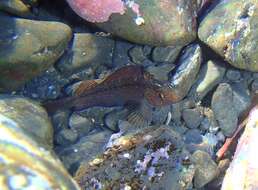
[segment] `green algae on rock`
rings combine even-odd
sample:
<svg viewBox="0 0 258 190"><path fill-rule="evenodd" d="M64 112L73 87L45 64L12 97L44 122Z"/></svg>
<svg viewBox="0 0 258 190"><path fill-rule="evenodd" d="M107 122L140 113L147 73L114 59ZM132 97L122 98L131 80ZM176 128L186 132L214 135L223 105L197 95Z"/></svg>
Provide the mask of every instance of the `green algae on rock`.
<svg viewBox="0 0 258 190"><path fill-rule="evenodd" d="M0 2L0 11L2 11L13 14L18 16L27 17L32 15L29 8L25 3L24 5L24 2L20 0L3 0L1 1Z"/></svg>
<svg viewBox="0 0 258 190"><path fill-rule="evenodd" d="M14 90L18 88L26 82L47 69L61 56L67 45L71 37L71 28L64 24L55 22L37 21L17 18L6 16L0 16L0 22L4 27L0 27L0 91L7 90Z"/></svg>
<svg viewBox="0 0 258 190"><path fill-rule="evenodd" d="M135 189L167 189L168 186L171 189L186 189L191 186L195 168L189 161L189 153L184 149L182 140L177 133L165 126L158 127L156 126L152 126L139 131L132 132L115 140L103 154L88 162L82 163L75 176L76 180L83 189L90 189L94 188L99 189L122 189L126 188Z"/></svg>
<svg viewBox="0 0 258 190"><path fill-rule="evenodd" d="M199 38L219 54L232 65L239 68L251 71L258 71L258 47L257 49L258 41L258 0L232 0L230 1L221 1L204 19L201 23L199 29L198 34Z"/></svg>
<svg viewBox="0 0 258 190"><path fill-rule="evenodd" d="M15 190L16 189L26 189L53 190L57 189L64 190L79 190L79 187L69 175L61 163L50 149L46 148L37 135L31 134L31 128L24 125L34 125L35 128L33 132L39 129L41 124L43 128L43 124L38 117L39 112L43 112L43 108L39 108L26 100L22 100L18 99L16 103L18 105L18 110L23 107L23 110L20 110L20 114L15 112L14 110L17 106L14 106L15 102L9 100L8 105L1 105L0 108L1 111L0 116L0 131L1 135L0 142L0 185L1 189ZM46 114L45 111L42 115L42 120L46 119ZM24 107L26 101L31 106ZM48 128L48 122L44 127ZM28 122L24 121L28 119Z"/></svg>
<svg viewBox="0 0 258 190"><path fill-rule="evenodd" d="M197 2L193 0L180 0L182 1L173 0L169 1L165 0L124 0L126 1L116 0L114 4L112 1L112 7L110 1L97 1L95 0L86 2L82 0L67 0L70 5L76 13L85 19L91 22L95 22L97 26L115 35L135 43L161 46L172 45L181 45L183 46L192 41L196 38L196 12L198 8ZM96 8L98 8L100 12L95 12ZM95 9L92 8L93 5Z"/></svg>
<svg viewBox="0 0 258 190"><path fill-rule="evenodd" d="M46 112L43 107L42 107L36 102L23 97L15 96L0 95L0 112L3 116L7 117L17 124L18 127L20 127L19 132L25 134L29 137L35 141L42 147L49 149L51 149L53 145L53 129Z"/></svg>

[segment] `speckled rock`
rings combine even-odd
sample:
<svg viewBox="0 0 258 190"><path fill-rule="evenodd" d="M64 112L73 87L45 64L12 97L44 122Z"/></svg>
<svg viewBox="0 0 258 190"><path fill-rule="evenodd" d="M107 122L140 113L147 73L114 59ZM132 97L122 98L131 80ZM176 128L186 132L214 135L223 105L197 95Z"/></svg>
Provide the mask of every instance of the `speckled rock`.
<svg viewBox="0 0 258 190"><path fill-rule="evenodd" d="M208 61L207 63L203 65L201 69L196 82L193 86L190 93L194 98L196 100L202 100L206 95L211 90L218 84L221 82L225 73L225 67L222 66L214 61Z"/></svg>
<svg viewBox="0 0 258 190"><path fill-rule="evenodd" d="M46 114L43 109L39 109L36 105L26 102L28 107L24 107L20 112L15 114L10 112L16 112L11 107L9 101L9 106L1 107L1 111L6 108L5 112L0 112L0 129L2 137L0 140L0 156L1 160L0 177L2 179L0 182L1 189L15 190L16 189L45 189L52 190L56 189L65 190L79 190L79 188L70 176L61 163L53 153L51 150L44 148L44 143L41 142L42 137L32 134L31 127L33 127L34 133L44 127L47 128L50 123L42 123L42 120L46 120ZM12 105L19 110L22 106L22 101L20 100L16 102L19 106ZM40 119L38 114L42 114ZM8 107L11 110L7 110Z"/></svg>
<svg viewBox="0 0 258 190"><path fill-rule="evenodd" d="M114 46L114 42L111 38L100 36L95 35L88 33L75 33L71 48L67 50L65 54L59 62L58 61L57 67L60 71L63 74L67 76L79 71L83 69L91 67L93 70L100 65L105 65L105 64L109 65L112 64L112 54Z"/></svg>
<svg viewBox="0 0 258 190"><path fill-rule="evenodd" d="M50 121L46 112L38 103L28 99L22 97L16 96L8 96L0 95L0 114L10 119L17 124L18 127L20 127L19 131L22 132L35 141L41 146L50 149L53 145L53 129Z"/></svg>
<svg viewBox="0 0 258 190"><path fill-rule="evenodd" d="M225 136L231 136L237 127L238 119L239 114L247 108L250 104L250 97L244 89L244 87L240 85L242 84L237 84L232 86L226 83L221 83L218 87L214 93L212 98L211 107L214 112L216 120L218 121L219 125Z"/></svg>
<svg viewBox="0 0 258 190"><path fill-rule="evenodd" d="M80 137L87 135L94 127L93 121L86 117L84 117L75 112L70 116L69 121L69 125L70 129L71 129L77 133Z"/></svg>
<svg viewBox="0 0 258 190"><path fill-rule="evenodd" d="M56 144L60 145L65 146L72 144L74 144L78 138L78 134L77 131L69 129L64 129L62 130L58 133L55 135L55 140Z"/></svg>
<svg viewBox="0 0 258 190"><path fill-rule="evenodd" d="M202 114L201 113L198 109L185 109L184 111L183 109L182 116L183 118L187 126L187 127L192 128L197 128L200 124L203 118Z"/></svg>
<svg viewBox="0 0 258 190"><path fill-rule="evenodd" d="M192 156L192 162L196 165L196 169L194 179L194 185L196 188L200 188L202 187L216 177L218 170L216 163L211 159L210 155L202 151L196 151Z"/></svg>
<svg viewBox="0 0 258 190"><path fill-rule="evenodd" d="M19 16L23 17L27 17L32 15L30 11L30 7L27 5L21 0L3 0L1 1L0 2L0 11L2 11L13 14Z"/></svg>
<svg viewBox="0 0 258 190"><path fill-rule="evenodd" d="M83 137L75 144L71 144L70 146L62 147L57 147L55 151L60 158L64 164L64 165L72 174L76 171L82 161L83 162L93 159L96 155L102 154L104 147L107 143L112 133L110 131L106 130L104 131L96 132L88 135L88 136Z"/></svg>
<svg viewBox="0 0 258 190"><path fill-rule="evenodd" d="M233 69L229 69L228 71L227 69L226 75L227 79L233 82L236 82L240 80L241 78L241 72L239 70Z"/></svg>
<svg viewBox="0 0 258 190"><path fill-rule="evenodd" d="M182 48L182 46L169 46L165 47L155 47L152 52L151 57L154 62L161 63L173 63L179 54Z"/></svg>
<svg viewBox="0 0 258 190"><path fill-rule="evenodd" d="M147 58L144 53L143 49L144 48L140 46L136 46L132 48L128 51L128 53L133 63L138 64L140 64L146 60Z"/></svg>
<svg viewBox="0 0 258 190"><path fill-rule="evenodd" d="M151 189L157 189L169 187L176 190L190 188L195 169L194 165L188 162L190 154L184 150L181 138L177 133L166 127L150 127L143 130L123 136L115 140L110 147L102 154L87 162L81 164L75 175L76 180L82 188L88 188L99 187L105 189L111 188L116 189L126 188L133 189L140 189L144 188Z"/></svg>
<svg viewBox="0 0 258 190"><path fill-rule="evenodd" d="M175 63L179 65L175 72L173 71L174 74L170 77L169 82L170 82L169 86L174 90L175 96L177 96L179 100L183 99L187 94L190 89L194 83L197 77L201 65L202 59L202 55L200 46L197 44L193 44L188 46L187 46L182 53L177 63Z"/></svg>
<svg viewBox="0 0 258 190"><path fill-rule="evenodd" d="M257 0L232 0L230 1L221 1L204 19L200 24L198 33L199 37L202 41L206 43L214 50L219 54L225 58L229 63L236 67L252 71L258 71L258 49L256 48L258 43L258 34L257 30L258 18L258 4Z"/></svg>
<svg viewBox="0 0 258 190"><path fill-rule="evenodd" d="M71 29L65 24L55 22L39 21L28 20L5 16L0 16L0 23L5 26L0 28L0 91L5 90L13 90L19 87L29 80L46 70L61 56L71 37Z"/></svg>
<svg viewBox="0 0 258 190"><path fill-rule="evenodd" d="M168 45L185 45L195 39L196 35L196 13L198 6L196 1L183 0L179 2L175 0L170 1L164 0L140 0L130 1L128 0L124 1L118 0L114 1L96 2L87 2L80 0L67 0L70 5L75 11L79 15L90 22L97 23L97 26L113 34L135 43L163 46Z"/></svg>

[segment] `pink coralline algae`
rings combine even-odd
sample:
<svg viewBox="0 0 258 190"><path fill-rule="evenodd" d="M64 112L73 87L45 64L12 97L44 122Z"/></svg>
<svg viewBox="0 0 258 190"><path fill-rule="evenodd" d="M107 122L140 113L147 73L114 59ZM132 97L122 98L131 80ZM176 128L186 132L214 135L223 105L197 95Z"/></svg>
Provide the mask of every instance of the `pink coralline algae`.
<svg viewBox="0 0 258 190"><path fill-rule="evenodd" d="M73 10L80 16L86 20L90 22L107 22L111 14L116 13L124 14L125 13L125 9L124 4L122 0L67 0L67 1Z"/></svg>
<svg viewBox="0 0 258 190"><path fill-rule="evenodd" d="M114 13L118 13L122 15L124 14L126 9L129 8L139 17L141 16L139 9L139 5L133 1L131 0L67 0L67 1L73 10L80 16L86 20L90 22L95 22L99 23L108 21L110 16Z"/></svg>

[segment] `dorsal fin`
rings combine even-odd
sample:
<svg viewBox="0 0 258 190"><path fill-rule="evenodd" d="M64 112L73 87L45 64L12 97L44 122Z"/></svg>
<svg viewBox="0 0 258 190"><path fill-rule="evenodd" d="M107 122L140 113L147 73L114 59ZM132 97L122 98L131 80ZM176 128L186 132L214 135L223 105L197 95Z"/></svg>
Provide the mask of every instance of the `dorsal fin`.
<svg viewBox="0 0 258 190"><path fill-rule="evenodd" d="M120 68L106 78L104 80L102 84L105 85L112 83L116 83L117 84L122 82L123 83L132 83L135 81L139 81L143 79L143 70L142 66L136 65L131 65Z"/></svg>
<svg viewBox="0 0 258 190"><path fill-rule="evenodd" d="M81 81L77 88L75 89L74 94L77 96L82 96L88 93L92 90L99 84L104 80L99 79L95 79L93 80L89 80Z"/></svg>

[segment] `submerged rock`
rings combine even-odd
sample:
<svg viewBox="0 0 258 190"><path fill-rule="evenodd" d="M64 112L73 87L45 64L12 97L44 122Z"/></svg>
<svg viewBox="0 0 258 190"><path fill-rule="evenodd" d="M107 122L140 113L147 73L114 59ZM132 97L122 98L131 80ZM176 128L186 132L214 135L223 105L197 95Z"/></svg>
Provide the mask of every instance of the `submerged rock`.
<svg viewBox="0 0 258 190"><path fill-rule="evenodd" d="M188 152L184 150L182 141L177 133L166 127L150 127L140 131L120 137L115 141L111 147L107 149L104 153L92 160L81 164L75 176L76 180L82 188L91 189L97 188L98 189L119 189L123 188L136 189L167 189L168 187L171 189L185 189L190 188L195 169L195 167L189 162L189 156Z"/></svg>
<svg viewBox="0 0 258 190"><path fill-rule="evenodd" d="M258 49L256 48L258 44L258 30L257 26L258 22L258 4L257 0L231 0L229 1L221 1L204 19L200 24L198 34L200 39L208 45L219 54L225 58L228 62L234 66L239 68L244 69L251 71L258 71Z"/></svg>
<svg viewBox="0 0 258 190"><path fill-rule="evenodd" d="M40 135L36 134L40 131L42 132L42 128L48 128L50 124L49 121L42 122L47 119L47 116L43 109L25 100L17 99L15 100L9 100L8 104L3 107L1 105L0 122L0 132L2 137L0 139L0 162L1 166L0 171L0 178L2 179L0 182L1 189L8 189L12 190L17 189L45 189L52 190L56 189L65 190L78 190L79 188L70 176L61 163L49 148L45 146L46 142L42 143L44 133ZM14 108L17 108L16 112Z"/></svg>
<svg viewBox="0 0 258 190"><path fill-rule="evenodd" d="M16 123L19 128L19 133L27 136L38 143L42 147L48 148L52 148L53 144L53 129L46 112L43 107L42 107L36 102L22 97L16 96L8 96L0 95L0 114L6 117Z"/></svg>
<svg viewBox="0 0 258 190"><path fill-rule="evenodd" d="M61 56L67 45L71 37L71 29L66 25L62 23L30 20L22 19L6 16L0 16L0 24L5 27L0 27L0 91L7 90L15 90L29 80L46 70Z"/></svg>
<svg viewBox="0 0 258 190"><path fill-rule="evenodd" d="M196 82L193 86L191 90L190 95L192 95L198 102L198 100L202 100L213 88L221 82L225 73L225 67L221 66L217 63L214 61L208 61L207 63L203 65L201 69Z"/></svg>
<svg viewBox="0 0 258 190"><path fill-rule="evenodd" d="M247 92L245 91L243 86L236 85L232 85L225 83L221 83L216 90L213 95L211 105L213 112L214 110L215 117L218 122L220 127L224 134L224 135L228 137L231 136L237 127L238 122L238 118L241 112L248 108L249 104L250 106L251 99Z"/></svg>
<svg viewBox="0 0 258 190"><path fill-rule="evenodd" d="M172 88L174 92L176 97L178 97L179 100L184 98L194 83L198 75L202 60L202 54L200 46L197 44L194 44L187 46L182 53L182 55L181 56L176 64L180 65L175 69L175 73L173 70L172 73L172 77L169 78L170 83L169 84L170 88Z"/></svg>
<svg viewBox="0 0 258 190"><path fill-rule="evenodd" d="M68 50L66 52L60 61L58 62L57 67L60 71L64 75L68 76L81 70L89 67L95 70L98 66L107 64L108 65L112 65L112 56L114 45L114 41L107 37L99 36L88 33L75 33L71 48Z"/></svg>
<svg viewBox="0 0 258 190"><path fill-rule="evenodd" d="M143 44L162 46L169 45L181 45L183 46L195 39L196 35L196 12L198 8L197 2L193 0L186 0L178 1L174 0L170 1L164 0L132 0L99 1L67 0L70 5L77 14L88 21L94 23L101 28L113 34L132 42Z"/></svg>
<svg viewBox="0 0 258 190"><path fill-rule="evenodd" d="M30 7L27 5L21 0L4 0L0 2L0 11L2 11L13 14L18 16L27 17L32 15L30 11Z"/></svg>

